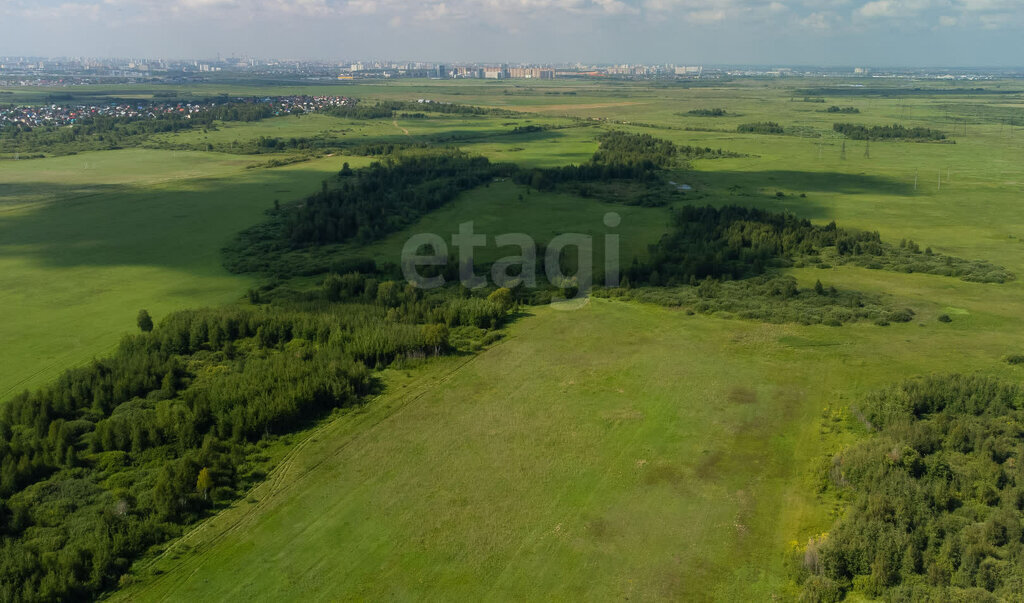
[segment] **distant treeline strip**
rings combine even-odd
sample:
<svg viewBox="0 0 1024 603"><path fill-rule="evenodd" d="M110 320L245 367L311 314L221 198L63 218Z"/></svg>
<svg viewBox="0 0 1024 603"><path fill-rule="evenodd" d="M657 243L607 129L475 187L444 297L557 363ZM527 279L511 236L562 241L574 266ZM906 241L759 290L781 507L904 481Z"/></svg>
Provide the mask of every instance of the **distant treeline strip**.
<svg viewBox="0 0 1024 603"><path fill-rule="evenodd" d="M982 88L981 87L969 88L904 88L858 87L848 86L850 87L825 87L800 90L798 93L813 96L871 96L898 97L922 96L989 95L1011 95L1020 94L1023 90Z"/></svg>
<svg viewBox="0 0 1024 603"><path fill-rule="evenodd" d="M846 123L836 123L832 126L834 131L854 140L903 140L926 141L940 141L946 139L946 135L940 131L922 127L916 127L908 128L899 124L879 126L868 126Z"/></svg>
<svg viewBox="0 0 1024 603"><path fill-rule="evenodd" d="M357 104L330 108L324 112L329 115L359 119L372 119L393 118L397 112L425 112L446 114L490 116L521 117L522 113L501 109L451 103L429 102L381 101L373 105L359 103Z"/></svg>

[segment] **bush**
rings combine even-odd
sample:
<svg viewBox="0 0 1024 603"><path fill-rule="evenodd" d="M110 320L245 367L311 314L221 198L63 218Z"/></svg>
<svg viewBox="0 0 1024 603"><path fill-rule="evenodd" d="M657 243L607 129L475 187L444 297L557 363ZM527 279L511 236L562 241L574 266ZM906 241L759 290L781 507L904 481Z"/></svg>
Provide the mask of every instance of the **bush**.
<svg viewBox="0 0 1024 603"><path fill-rule="evenodd" d="M843 591L837 583L827 577L816 575L812 575L806 581L800 596L799 601L809 603L835 603L841 600L843 596Z"/></svg>

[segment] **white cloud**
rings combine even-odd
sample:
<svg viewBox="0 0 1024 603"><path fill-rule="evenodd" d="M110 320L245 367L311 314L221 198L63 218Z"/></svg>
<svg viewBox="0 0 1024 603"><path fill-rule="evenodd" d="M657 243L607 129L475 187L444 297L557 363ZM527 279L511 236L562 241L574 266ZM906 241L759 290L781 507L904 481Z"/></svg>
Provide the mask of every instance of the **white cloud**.
<svg viewBox="0 0 1024 603"><path fill-rule="evenodd" d="M882 18L903 17L916 15L930 8L932 4L931 0L875 0L865 4L858 10L858 14L864 17L871 18Z"/></svg>
<svg viewBox="0 0 1024 603"><path fill-rule="evenodd" d="M635 7L619 0L593 0L594 4L600 7L603 11L605 13L613 15L622 14L635 14L640 11Z"/></svg>
<svg viewBox="0 0 1024 603"><path fill-rule="evenodd" d="M819 13L815 12L808 15L799 21L800 25L807 28L822 31L827 30L831 27L828 16L823 13Z"/></svg>
<svg viewBox="0 0 1024 603"><path fill-rule="evenodd" d="M195 20L231 25L239 21L306 27L310 22L335 23L340 27L394 29L400 27L448 28L452 22L485 26L505 32L528 31L544 22L554 28L576 26L586 29L602 20L610 26L664 23L722 28L755 26L770 31L784 31L786 27L859 35L890 24L902 28L914 28L924 23L941 28L1010 30L1024 27L1024 0L0 0L0 12L6 25L17 27L18 22L100 21L107 27L137 28L172 20L178 23Z"/></svg>
<svg viewBox="0 0 1024 603"><path fill-rule="evenodd" d="M688 12L686 16L688 20L695 23L706 24L719 22L726 20L726 11L719 9L717 10L701 10Z"/></svg>

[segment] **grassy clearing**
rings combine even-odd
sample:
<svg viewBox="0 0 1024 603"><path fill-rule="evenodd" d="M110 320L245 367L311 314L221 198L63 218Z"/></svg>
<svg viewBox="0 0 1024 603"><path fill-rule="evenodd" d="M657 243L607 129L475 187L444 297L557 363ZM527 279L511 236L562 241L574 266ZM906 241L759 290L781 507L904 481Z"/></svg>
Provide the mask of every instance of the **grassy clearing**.
<svg viewBox="0 0 1024 603"><path fill-rule="evenodd" d="M668 212L662 208L643 208L582 198L571 194L540 192L504 180L465 193L448 205L427 215L416 224L367 246L339 245L332 253L337 257L372 257L379 261L400 264L403 246L411 236L421 233L437 234L448 243L450 253L457 253L457 248L451 246L451 237L459 232L460 223L473 222L474 233L487 235L487 245L476 249L475 258L478 263L490 263L507 256L520 255L518 247L497 247L493 236L508 233L527 233L539 244L547 244L556 234L577 233L591 236L594 250L593 266L603 273L605 250L604 235L618 234L622 262L627 264L635 257L646 257L648 245L658 239L668 228ZM608 212L618 213L622 222L614 229L606 227L602 221Z"/></svg>
<svg viewBox="0 0 1024 603"><path fill-rule="evenodd" d="M262 212L275 198L286 200L308 194L341 165L337 159L326 159L273 170L245 170L251 158L216 154L138 150L124 150L18 162L0 162L0 304L5 314L0 336L5 345L0 355L0 397L44 383L66 369L110 350L122 334L134 328L134 315L145 306L156 318L175 308L233 302L253 283L250 278L230 275L221 267L220 248L235 232L259 220Z"/></svg>

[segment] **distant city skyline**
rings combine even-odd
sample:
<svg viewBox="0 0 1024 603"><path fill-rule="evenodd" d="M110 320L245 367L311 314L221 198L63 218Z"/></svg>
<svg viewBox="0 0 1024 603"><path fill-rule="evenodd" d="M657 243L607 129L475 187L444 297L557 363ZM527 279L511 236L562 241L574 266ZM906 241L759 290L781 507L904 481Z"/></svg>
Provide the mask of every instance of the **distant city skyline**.
<svg viewBox="0 0 1024 603"><path fill-rule="evenodd" d="M4 25L0 55L202 58L237 55L302 59L386 58L409 57L439 62L751 64L755 65L1024 67L1024 0L697 0L448 0L444 1L344 0L6 0L0 4L0 20Z"/></svg>

